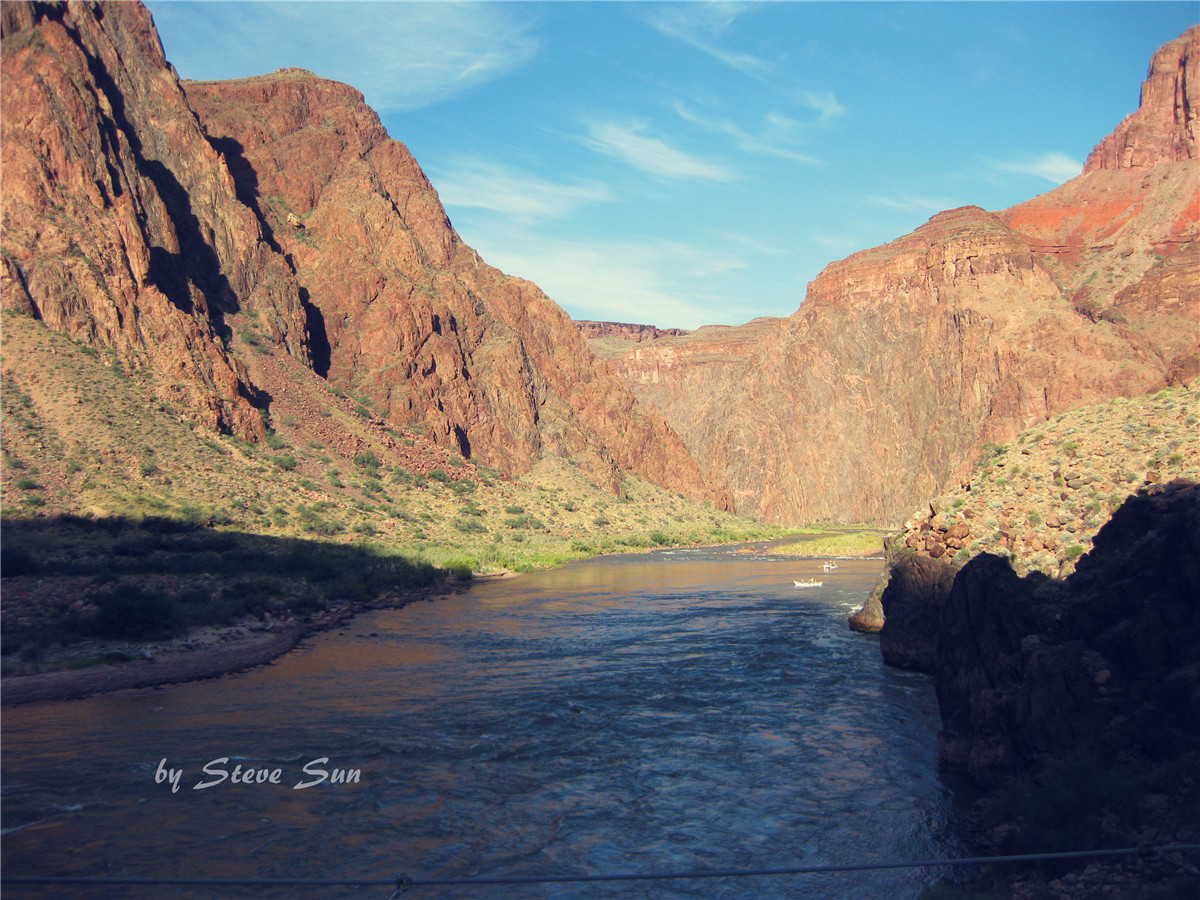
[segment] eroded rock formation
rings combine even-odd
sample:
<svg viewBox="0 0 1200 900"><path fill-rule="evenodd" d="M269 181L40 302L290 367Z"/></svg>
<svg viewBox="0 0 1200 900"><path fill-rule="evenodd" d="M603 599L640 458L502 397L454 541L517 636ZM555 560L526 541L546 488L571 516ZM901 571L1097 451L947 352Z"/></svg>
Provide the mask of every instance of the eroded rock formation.
<svg viewBox="0 0 1200 900"><path fill-rule="evenodd" d="M308 355L297 287L284 261L266 244L253 213L239 201L223 159L209 144L166 60L148 13L138 4L3 4L3 255L0 286L5 307L22 309L83 343L112 349L126 365L151 365L163 373L161 392L200 423L251 437L263 434L262 418L250 402L261 402L222 340L224 317L250 306L263 316L279 344L302 359Z"/></svg>
<svg viewBox="0 0 1200 900"><path fill-rule="evenodd" d="M971 558L985 552L1006 556L1019 576L1034 572L1060 579L1074 572L1077 559L1091 548L1095 535L1126 498L1141 488L1194 475L1200 456L1200 380L1188 387L1162 391L1153 395L1076 408L1021 434L1006 446L988 446L965 481L953 484L906 520L903 530L886 538L887 562L882 582L848 623L854 631L883 632L881 645L886 662L933 673L937 612L948 594L954 574Z"/></svg>
<svg viewBox="0 0 1200 900"><path fill-rule="evenodd" d="M1005 559L987 554L970 561L955 578L953 589L939 609L937 629L937 687L944 728L940 759L949 768L964 771L983 786L1023 768L1082 753L1109 760L1132 753L1153 761L1196 751L1200 744L1200 487L1193 482L1176 482L1139 493L1125 503L1096 537L1094 548L1063 583L1037 573L1021 580Z"/></svg>
<svg viewBox="0 0 1200 900"><path fill-rule="evenodd" d="M545 453L574 458L593 476L619 490L622 471L632 471L665 486L698 497L714 497L678 437L655 411L639 406L621 380L600 370L568 316L532 283L506 275L483 262L455 233L431 185L404 145L391 139L355 89L293 69L241 81L189 83L184 87L214 143L230 160L241 197L257 207L266 228L295 268L310 314L315 361L332 384L367 397L388 421L420 427L439 440L456 444L465 455L518 474L527 470Z"/></svg>
<svg viewBox="0 0 1200 900"><path fill-rule="evenodd" d="M685 330L676 328L660 329L652 325L584 320L575 320L575 324L584 338L588 340L613 337L634 342L653 340L663 337L677 337L690 333Z"/></svg>
<svg viewBox="0 0 1200 900"><path fill-rule="evenodd" d="M756 329L755 341L738 341L739 328L725 332L729 342L745 351L705 358L688 354L704 332L637 346L610 363L643 397L663 410L709 476L724 480L739 510L779 522L830 519L892 525L964 468L984 442L1002 443L1030 425L1078 405L1184 383L1200 371L1200 160L1195 158L1197 70L1198 27L1157 53L1140 110L1094 153L1086 172L1050 193L1000 213L969 207L940 213L910 235L829 265L809 287L806 301L793 316ZM1111 155L1121 167L1102 164Z"/></svg>
<svg viewBox="0 0 1200 900"><path fill-rule="evenodd" d="M1196 158L1200 153L1196 124L1200 102L1200 80L1195 73L1200 60L1196 34L1200 29L1198 25L1179 38L1164 45L1152 57L1147 77L1142 86L1139 109L1125 119L1117 129L1092 151L1084 168L1085 173L1101 169L1143 168Z"/></svg>
<svg viewBox="0 0 1200 900"><path fill-rule="evenodd" d="M569 317L534 285L491 268L455 234L432 186L404 145L392 140L356 90L294 69L239 82L182 85L165 59L149 13L137 3L4 3L3 303L87 344L112 349L124 363L155 371L164 397L201 423L252 438L263 437L272 397L254 385L239 357L252 352L287 353L392 424L407 426L477 462L520 475L545 454L572 458L593 478L620 493L625 471L636 473L669 489L728 505L707 483L679 438L658 412L638 404L623 381L599 367Z"/></svg>

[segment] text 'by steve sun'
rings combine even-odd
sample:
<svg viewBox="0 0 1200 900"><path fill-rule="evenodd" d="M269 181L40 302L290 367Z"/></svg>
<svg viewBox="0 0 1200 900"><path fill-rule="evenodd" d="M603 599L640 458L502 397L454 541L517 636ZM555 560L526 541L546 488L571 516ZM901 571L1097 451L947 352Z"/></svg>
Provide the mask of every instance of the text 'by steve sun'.
<svg viewBox="0 0 1200 900"><path fill-rule="evenodd" d="M202 777L191 786L192 790L201 790L216 787L226 783L236 785L284 785L285 779L283 768L255 767L237 764L230 768L228 756L210 760L201 769ZM333 785L359 783L361 779L361 769L325 768L330 762L326 756L306 762L299 771L306 777L290 785L294 791L326 784ZM179 790L184 774L183 768L169 768L165 757L159 763L155 775L155 784L170 783L172 794Z"/></svg>

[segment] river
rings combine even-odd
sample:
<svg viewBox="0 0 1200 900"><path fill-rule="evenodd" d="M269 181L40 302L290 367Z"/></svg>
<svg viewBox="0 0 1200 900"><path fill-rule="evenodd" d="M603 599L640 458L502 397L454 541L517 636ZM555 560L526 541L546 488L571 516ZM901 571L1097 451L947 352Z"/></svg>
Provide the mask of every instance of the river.
<svg viewBox="0 0 1200 900"><path fill-rule="evenodd" d="M954 856L958 851L950 792L936 774L937 707L931 678L885 668L874 640L847 631L846 616L859 606L880 572L879 561L841 561L838 570L822 574L819 564L717 548L603 558L472 587L467 593L358 617L341 630L318 635L271 666L218 680L11 708L3 713L3 864L4 874L248 878L416 878L773 868ZM664 897L914 898L938 874L918 868L886 871L669 881L411 888L405 897ZM387 888L39 888L7 884L6 897L389 897ZM249 783L232 783L235 766L256 770ZM792 579L816 576L822 587L796 589Z"/></svg>

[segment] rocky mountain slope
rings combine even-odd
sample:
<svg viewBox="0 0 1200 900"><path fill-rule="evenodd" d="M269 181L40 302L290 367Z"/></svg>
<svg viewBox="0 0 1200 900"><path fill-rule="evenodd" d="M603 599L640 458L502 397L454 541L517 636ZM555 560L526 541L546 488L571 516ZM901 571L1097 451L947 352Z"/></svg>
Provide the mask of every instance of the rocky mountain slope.
<svg viewBox="0 0 1200 900"><path fill-rule="evenodd" d="M357 401L312 375L301 360L284 355L252 354L251 378L273 395L272 429L257 443L189 421L157 397L172 374L124 366L115 352L82 345L27 315L6 310L0 318L4 342L0 391L3 413L3 618L4 654L20 649L22 634L67 613L70 605L112 588L112 582L76 571L68 578L22 571L9 554L25 545L35 558L47 547L43 532L54 533L58 556L73 560L71 514L116 541L116 568L143 554L137 541L119 538L144 518L150 531L192 531L226 582L256 581L261 571L219 559L225 546L294 547L298 553L326 554L313 544L361 545L435 564L448 572L523 571L596 554L680 543L702 544L770 537L779 534L627 474L619 498L571 460L547 455L518 479L465 460L455 449L435 444L415 430L388 425ZM175 597L207 582L202 568L160 569L153 587ZM272 600L288 600L289 588L275 584ZM121 584L152 586L137 574Z"/></svg>
<svg viewBox="0 0 1200 900"><path fill-rule="evenodd" d="M2 11L4 100L0 148L3 170L3 252L0 261L0 287L4 308L25 311L74 339L92 346L113 348L124 362L172 373L161 398L203 425L257 439L266 432L256 405L265 405L220 337L226 315L253 308L269 320L280 347L304 360L309 356L298 286L285 261L266 244L253 212L238 200L225 164L209 142L166 62L148 14L139 5L109 4L104 6L4 3Z"/></svg>
<svg viewBox="0 0 1200 900"><path fill-rule="evenodd" d="M124 366L155 369L156 398L205 426L261 441L287 381L265 386L260 356L295 360L312 377L352 395L383 423L418 429L428 440L514 476L528 471L545 455L572 458L591 477L619 494L627 471L700 499L722 502L660 415L639 405L621 380L599 368L567 315L533 285L490 268L456 235L427 179L403 145L391 140L356 90L296 70L225 84L182 85L164 58L150 15L138 4L4 4L3 302L88 346L113 349Z"/></svg>
<svg viewBox="0 0 1200 900"><path fill-rule="evenodd" d="M664 337L682 336L690 332L676 328L660 329L652 325L584 320L574 320L582 336L587 340L613 338L636 342Z"/></svg>
<svg viewBox="0 0 1200 900"><path fill-rule="evenodd" d="M788 319L724 330L709 359L701 348L705 331L641 344L609 362L640 396L662 409L710 477L724 481L740 510L778 521L828 519L892 525L971 461L984 443L1004 443L1031 425L1079 405L1183 384L1200 373L1200 154L1197 143L1199 26L1155 53L1138 110L1095 149L1082 175L1047 194L1000 213L969 207L940 213L910 235L829 265L811 285L801 309Z"/></svg>
<svg viewBox="0 0 1200 900"><path fill-rule="evenodd" d="M1145 489L1126 501L1095 537L1093 548L1064 582L1033 573L1021 578L1005 559L987 553L975 558L959 573L936 621L937 694L943 725L939 751L942 767L966 775L983 793L975 805L973 825L980 842L993 852L1022 852L1195 843L1199 838L1200 785L1195 778L1200 754L1200 484L1178 481ZM1140 860L1079 862L1072 874L997 873L1007 887L988 896L1053 897L1191 897L1200 889L1200 877L1192 867L1146 854Z"/></svg>
<svg viewBox="0 0 1200 900"><path fill-rule="evenodd" d="M1091 550L1096 533L1127 498L1143 488L1180 479L1200 480L1200 381L1187 387L1167 389L1152 395L1080 407L1022 433L1007 445L986 445L968 478L944 486L942 493L910 515L900 532L887 539L888 575L850 624L859 631L880 631L883 656L889 664L931 672L935 669L933 642L938 609L943 605L958 571L973 557L985 552L1006 557L1020 576L1036 572L1056 579L1071 575L1079 558Z"/></svg>

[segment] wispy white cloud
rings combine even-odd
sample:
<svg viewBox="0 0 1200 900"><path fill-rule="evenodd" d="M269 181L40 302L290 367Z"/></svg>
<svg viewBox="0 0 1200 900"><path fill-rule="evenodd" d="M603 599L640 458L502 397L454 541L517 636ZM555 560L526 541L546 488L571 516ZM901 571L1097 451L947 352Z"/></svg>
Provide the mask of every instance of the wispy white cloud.
<svg viewBox="0 0 1200 900"><path fill-rule="evenodd" d="M473 242L487 262L510 274L532 280L575 318L636 322L666 327L693 328L729 319L729 297L715 292L712 279L747 267L737 253L661 240L577 240L548 237L511 230L474 235ZM688 272L686 282L673 273Z"/></svg>
<svg viewBox="0 0 1200 900"><path fill-rule="evenodd" d="M834 119L843 115L846 110L831 91L815 91L806 89L797 92L797 100L800 104L817 112L819 124L827 125Z"/></svg>
<svg viewBox="0 0 1200 900"><path fill-rule="evenodd" d="M1062 153L1049 152L1037 157L1031 157L1021 161L1009 161L987 160L992 167L999 170L1040 177L1056 185L1061 184L1081 174L1083 167L1082 163Z"/></svg>
<svg viewBox="0 0 1200 900"><path fill-rule="evenodd" d="M956 201L943 197L916 196L908 194L901 194L889 197L874 195L870 195L863 197L866 201L873 204L907 212L927 213L935 213L954 208L959 205Z"/></svg>
<svg viewBox="0 0 1200 900"><path fill-rule="evenodd" d="M773 69L771 63L752 55L728 49L721 44L722 35L739 15L753 8L754 4L727 2L698 2L694 3L669 3L648 7L643 17L646 22L663 34L681 41L739 71L753 75L765 75Z"/></svg>
<svg viewBox="0 0 1200 900"><path fill-rule="evenodd" d="M444 204L452 206L486 209L522 223L567 216L581 206L613 199L611 192L606 185L596 182L560 184L490 162L466 157L457 157L446 168L433 170L433 180Z"/></svg>
<svg viewBox="0 0 1200 900"><path fill-rule="evenodd" d="M671 179L694 178L718 181L733 181L739 176L731 170L702 160L669 145L660 138L646 134L647 126L639 121L622 124L610 120L589 122L587 126L588 136L583 139L584 144L592 149L615 157L644 172Z"/></svg>
<svg viewBox="0 0 1200 900"><path fill-rule="evenodd" d="M243 77L289 66L303 66L322 76L349 83L363 92L369 104L382 113L412 110L443 100L512 71L531 59L541 48L527 13L515 5L484 3L266 2L221 4L221 16L213 16L211 3L157 2L149 5L162 32L167 56L185 78L213 79ZM186 46L172 47L171 34L184 29L193 37Z"/></svg>
<svg viewBox="0 0 1200 900"><path fill-rule="evenodd" d="M706 131L729 136L741 150L751 153L776 156L807 164L818 163L817 159L807 154L801 153L788 145L797 140L802 130L802 124L776 112L765 115L757 133L750 132L731 120L707 118L681 103L675 103L675 111L684 120Z"/></svg>

